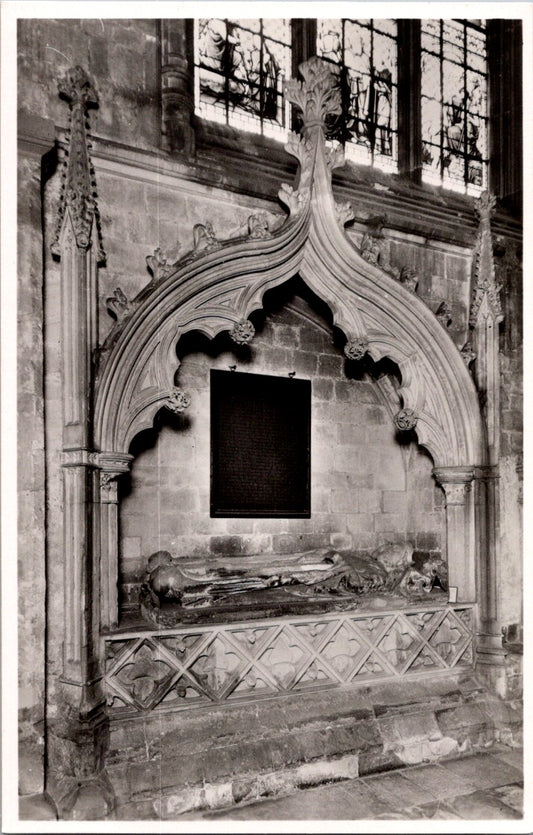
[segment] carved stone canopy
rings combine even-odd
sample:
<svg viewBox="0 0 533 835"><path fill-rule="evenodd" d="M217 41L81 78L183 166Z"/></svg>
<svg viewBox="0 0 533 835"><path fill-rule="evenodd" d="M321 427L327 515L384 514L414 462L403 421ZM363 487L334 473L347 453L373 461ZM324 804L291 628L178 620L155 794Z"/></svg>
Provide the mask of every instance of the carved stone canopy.
<svg viewBox="0 0 533 835"><path fill-rule="evenodd" d="M399 391L404 409L415 416L418 441L429 449L436 465L472 465L484 462L483 436L477 394L465 364L450 336L425 304L381 267L364 259L345 233L342 222L347 212L338 212L332 189L332 169L344 163L341 150L325 147L325 117L338 106L333 75L329 66L315 58L300 67L304 80L288 84L287 96L301 108L303 124L300 135L292 134L286 149L301 163L296 187L282 186L279 197L289 208L289 218L271 234L221 242L204 226L196 253L177 262L174 270L144 294L103 351L95 409L95 439L100 448L126 451L137 432L152 426L156 413L164 406L173 387L178 365L175 346L182 335L194 329L211 338L226 330L242 341L249 341L254 334L246 324L251 313L262 308L264 293L299 274L307 285L332 310L333 324L346 335L348 350L358 357L367 351L375 362L387 355L400 368L402 383Z"/></svg>

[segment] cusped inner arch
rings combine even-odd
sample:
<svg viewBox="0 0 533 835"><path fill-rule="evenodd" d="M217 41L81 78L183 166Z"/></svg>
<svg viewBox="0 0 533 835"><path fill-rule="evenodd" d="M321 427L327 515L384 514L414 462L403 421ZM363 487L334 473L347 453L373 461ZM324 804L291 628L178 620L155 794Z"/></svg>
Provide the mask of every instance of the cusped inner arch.
<svg viewBox="0 0 533 835"><path fill-rule="evenodd" d="M222 254L211 253L178 271L144 299L119 334L104 367L96 405L96 439L102 451L126 451L134 435L150 426L172 393L178 362L175 348L181 337L194 329L211 338L242 323L264 305L265 293L282 285L299 272L306 286L331 309L333 325L341 330L348 339L365 343L369 355L376 361L388 357L400 368L402 405L416 414L418 442L429 451L437 466L470 466L483 463L482 429L475 388L458 351L450 337L423 302L378 268L365 263L343 235L329 272L322 257L303 255L311 250L304 230L269 254L260 252L267 244L252 242L228 249Z"/></svg>

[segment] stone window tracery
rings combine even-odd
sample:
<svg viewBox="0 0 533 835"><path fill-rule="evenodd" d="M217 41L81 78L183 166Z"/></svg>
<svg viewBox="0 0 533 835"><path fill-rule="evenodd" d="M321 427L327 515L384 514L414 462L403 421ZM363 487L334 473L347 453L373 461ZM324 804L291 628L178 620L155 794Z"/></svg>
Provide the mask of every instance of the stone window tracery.
<svg viewBox="0 0 533 835"><path fill-rule="evenodd" d="M488 154L487 149L487 83L485 29L482 21L464 20L422 20L421 25L421 91L423 162L422 174L423 180L475 195L479 194L486 187Z"/></svg>

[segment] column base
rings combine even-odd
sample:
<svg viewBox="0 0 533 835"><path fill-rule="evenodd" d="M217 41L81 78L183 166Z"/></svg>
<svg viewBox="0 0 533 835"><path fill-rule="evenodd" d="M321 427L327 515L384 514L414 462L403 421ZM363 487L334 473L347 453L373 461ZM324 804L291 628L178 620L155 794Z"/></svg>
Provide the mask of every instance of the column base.
<svg viewBox="0 0 533 835"><path fill-rule="evenodd" d="M55 787L55 792L61 793L61 798L56 800L59 820L99 820L112 819L115 806L115 795L111 784L105 771L101 773L94 777L82 780L62 779Z"/></svg>
<svg viewBox="0 0 533 835"><path fill-rule="evenodd" d="M480 636L479 643L476 653L476 664L475 669L477 677L494 693L500 698L506 700L522 700L523 690L522 657L520 654L508 652L502 645L501 636Z"/></svg>

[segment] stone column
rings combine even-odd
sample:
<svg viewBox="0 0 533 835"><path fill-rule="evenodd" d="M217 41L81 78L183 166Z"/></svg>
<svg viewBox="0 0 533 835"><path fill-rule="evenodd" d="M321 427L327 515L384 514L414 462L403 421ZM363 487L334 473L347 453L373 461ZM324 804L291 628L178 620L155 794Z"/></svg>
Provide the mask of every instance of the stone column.
<svg viewBox="0 0 533 835"><path fill-rule="evenodd" d="M194 112L194 90L193 21L176 18L160 20L161 64L160 68L162 121L161 128L163 149L170 151L177 151L192 157L195 151L195 139L192 121Z"/></svg>
<svg viewBox="0 0 533 835"><path fill-rule="evenodd" d="M479 627L476 652L476 669L489 684L500 696L505 697L507 689L506 672L506 653L502 644L502 629L499 584L501 568L499 546L500 533L499 524L499 471L497 466L476 467L476 521L479 532L479 564L480 568L479 589Z"/></svg>
<svg viewBox="0 0 533 835"><path fill-rule="evenodd" d="M129 470L133 456L127 454L113 453L102 453L99 455L100 477L99 493L100 513L99 525L100 531L100 565L101 587L101 610L100 617L102 629L112 629L118 625L118 588L119 534L118 501L118 488L117 479Z"/></svg>
<svg viewBox="0 0 533 835"><path fill-rule="evenodd" d="M476 598L476 565L473 506L471 495L471 485L474 475L474 469L461 467L444 467L433 470L434 476L445 492L447 544L447 556L449 580L449 587L457 587L457 602L474 602Z"/></svg>
<svg viewBox="0 0 533 835"><path fill-rule="evenodd" d="M101 240L94 174L90 158L87 132L88 109L97 105L96 90L82 67L73 67L59 83L59 94L68 102L70 110L69 147L62 164L62 185L56 233L51 252L61 263L61 303L63 526L62 552L56 556L64 565L63 600L63 625L57 622L59 589L49 589L49 633L63 631L63 674L53 684L55 711L50 711L47 727L47 788L62 818L97 819L107 816L113 805L113 794L104 770L108 733L100 654L100 595L98 517L95 507L97 476L97 456L91 449L92 435L94 371L93 358L98 338L98 267L105 259Z"/></svg>

